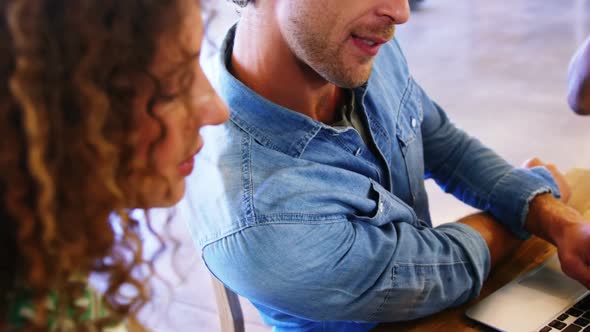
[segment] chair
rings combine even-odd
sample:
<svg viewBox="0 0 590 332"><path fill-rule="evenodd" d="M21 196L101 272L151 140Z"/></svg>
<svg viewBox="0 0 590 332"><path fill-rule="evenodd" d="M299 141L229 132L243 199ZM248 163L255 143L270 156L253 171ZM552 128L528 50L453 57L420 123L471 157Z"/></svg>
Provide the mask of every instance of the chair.
<svg viewBox="0 0 590 332"><path fill-rule="evenodd" d="M221 328L221 332L244 332L244 320L238 295L223 285L218 279L213 276L211 276L215 294Z"/></svg>

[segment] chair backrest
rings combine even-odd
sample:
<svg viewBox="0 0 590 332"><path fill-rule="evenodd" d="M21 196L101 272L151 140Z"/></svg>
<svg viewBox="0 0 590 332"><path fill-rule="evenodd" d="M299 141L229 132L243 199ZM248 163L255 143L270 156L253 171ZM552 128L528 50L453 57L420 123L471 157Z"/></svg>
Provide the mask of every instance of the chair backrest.
<svg viewBox="0 0 590 332"><path fill-rule="evenodd" d="M244 332L244 320L238 295L223 285L218 279L213 276L211 276L214 289L221 327L221 332Z"/></svg>

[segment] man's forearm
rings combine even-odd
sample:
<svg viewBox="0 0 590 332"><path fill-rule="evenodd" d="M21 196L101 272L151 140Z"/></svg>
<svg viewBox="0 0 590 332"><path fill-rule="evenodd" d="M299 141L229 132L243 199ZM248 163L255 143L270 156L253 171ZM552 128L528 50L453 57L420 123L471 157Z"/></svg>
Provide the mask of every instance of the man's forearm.
<svg viewBox="0 0 590 332"><path fill-rule="evenodd" d="M493 268L517 248L522 242L497 221L490 215L486 213L478 213L463 218L457 222L466 224L476 230L485 240L489 249L491 258L491 268Z"/></svg>
<svg viewBox="0 0 590 332"><path fill-rule="evenodd" d="M576 211L562 203L551 194L549 193L539 195L532 200L529 206L529 212L527 216L525 227L527 231L555 245L562 239L567 227L572 226L567 220L575 219ZM486 213L478 213L466 217L458 221L470 226L480 233L486 242L490 251L492 268L499 262L516 249L522 242L490 215ZM563 217L571 214L571 218Z"/></svg>

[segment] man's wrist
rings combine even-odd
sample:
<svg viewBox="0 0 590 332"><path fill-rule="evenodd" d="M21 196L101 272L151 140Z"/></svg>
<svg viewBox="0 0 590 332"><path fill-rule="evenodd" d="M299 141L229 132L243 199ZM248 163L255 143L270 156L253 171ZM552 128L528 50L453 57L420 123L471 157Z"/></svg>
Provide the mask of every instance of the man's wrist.
<svg viewBox="0 0 590 332"><path fill-rule="evenodd" d="M536 196L529 204L529 211L526 220L525 228L531 233L555 245L559 243L563 237L566 228L572 224L571 220L576 220L577 218L572 219L565 217L570 215L576 211L566 205L549 193L545 193Z"/></svg>

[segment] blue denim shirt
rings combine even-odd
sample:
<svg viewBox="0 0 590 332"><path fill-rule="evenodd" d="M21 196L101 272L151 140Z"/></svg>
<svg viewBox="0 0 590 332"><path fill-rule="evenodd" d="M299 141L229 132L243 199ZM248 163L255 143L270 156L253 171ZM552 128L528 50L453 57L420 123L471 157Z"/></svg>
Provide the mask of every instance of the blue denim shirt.
<svg viewBox="0 0 590 332"><path fill-rule="evenodd" d="M366 122L374 148L367 148L355 128L337 129L268 101L245 86L228 72L235 31L229 32L212 80L231 109L231 121L217 130L198 161L202 166L208 161L220 171L201 169L192 181L191 203L199 215L189 223L209 270L231 289L250 300L275 331L368 331L378 322L415 319L460 304L478 295L490 268L490 253L483 238L469 226L455 222L432 228L424 179L433 178L446 191L476 208L488 211L520 237L529 236L523 227L530 199L540 193L558 191L550 174L543 168L528 170L514 168L489 149L451 123L442 109L430 99L410 75L404 56L395 40L381 47L368 83L354 90L359 112Z"/></svg>

